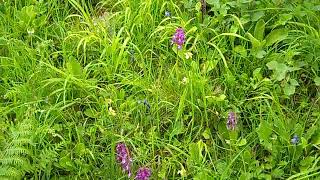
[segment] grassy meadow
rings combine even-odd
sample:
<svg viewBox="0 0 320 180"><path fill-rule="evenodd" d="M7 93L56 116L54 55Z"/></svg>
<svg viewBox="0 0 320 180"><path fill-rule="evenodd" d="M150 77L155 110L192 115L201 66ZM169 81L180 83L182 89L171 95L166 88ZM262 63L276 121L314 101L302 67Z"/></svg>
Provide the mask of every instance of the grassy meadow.
<svg viewBox="0 0 320 180"><path fill-rule="evenodd" d="M125 179L150 180L192 179L196 180L233 179L249 180L290 179L320 179L320 0L47 0L0 0L0 179Z"/></svg>

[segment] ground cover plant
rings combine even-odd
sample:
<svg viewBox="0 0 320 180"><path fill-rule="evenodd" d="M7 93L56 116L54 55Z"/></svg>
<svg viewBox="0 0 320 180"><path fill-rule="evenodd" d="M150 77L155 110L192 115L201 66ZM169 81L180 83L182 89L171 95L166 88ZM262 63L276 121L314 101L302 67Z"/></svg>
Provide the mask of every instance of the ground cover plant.
<svg viewBox="0 0 320 180"><path fill-rule="evenodd" d="M198 180L215 179L320 179L320 174L320 29L320 2L316 0L53 0L1 0L0 6L0 179L194 179Z"/></svg>

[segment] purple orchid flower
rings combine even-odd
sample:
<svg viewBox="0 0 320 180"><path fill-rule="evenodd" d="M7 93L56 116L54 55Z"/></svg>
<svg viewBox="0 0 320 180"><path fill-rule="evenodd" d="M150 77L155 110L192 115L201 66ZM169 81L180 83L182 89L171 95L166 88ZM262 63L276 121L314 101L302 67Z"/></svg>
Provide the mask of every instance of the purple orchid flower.
<svg viewBox="0 0 320 180"><path fill-rule="evenodd" d="M237 120L236 113L234 112L229 112L228 116L227 127L229 130L235 130L237 124Z"/></svg>
<svg viewBox="0 0 320 180"><path fill-rule="evenodd" d="M129 151L125 143L118 143L116 146L116 158L119 163L120 163L123 170L123 171L128 173L128 177L131 177L131 166L132 160L130 156Z"/></svg>
<svg viewBox="0 0 320 180"><path fill-rule="evenodd" d="M184 30L180 27L177 29L176 30L176 31L173 37L172 38L172 44L176 44L178 47L178 49L182 49L182 47L185 42L185 34Z"/></svg>
<svg viewBox="0 0 320 180"><path fill-rule="evenodd" d="M137 180L149 180L149 179L151 175L151 170L149 168L143 167L141 168L139 168L137 174L135 178Z"/></svg>

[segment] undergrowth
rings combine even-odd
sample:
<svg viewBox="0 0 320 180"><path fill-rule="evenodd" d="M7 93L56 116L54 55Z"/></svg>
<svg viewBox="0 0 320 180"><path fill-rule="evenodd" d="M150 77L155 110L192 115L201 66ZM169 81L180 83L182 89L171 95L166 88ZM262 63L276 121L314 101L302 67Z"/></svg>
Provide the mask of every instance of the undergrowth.
<svg viewBox="0 0 320 180"><path fill-rule="evenodd" d="M50 1L34 0L9 1L4 0L0 5L0 179L127 179L128 175L122 170L117 158L116 144L125 143L132 162L132 180L140 167L149 167L152 179L319 179L320 175L320 102L320 3L316 0L233 0L178 0L87 0ZM179 27L183 29L186 39L181 49L171 42L174 34Z"/></svg>

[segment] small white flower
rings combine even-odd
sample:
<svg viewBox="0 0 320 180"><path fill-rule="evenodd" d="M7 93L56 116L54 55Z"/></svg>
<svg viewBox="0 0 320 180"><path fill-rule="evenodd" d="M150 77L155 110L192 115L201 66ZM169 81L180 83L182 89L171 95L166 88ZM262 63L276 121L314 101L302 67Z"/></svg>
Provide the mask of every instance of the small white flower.
<svg viewBox="0 0 320 180"><path fill-rule="evenodd" d="M27 32L30 36L34 34L34 32L35 32L33 28L29 28L28 27Z"/></svg>
<svg viewBox="0 0 320 180"><path fill-rule="evenodd" d="M188 82L188 78L186 77L184 77L181 82L183 83L181 84L187 84Z"/></svg>
<svg viewBox="0 0 320 180"><path fill-rule="evenodd" d="M115 109L114 111L112 107L108 107L110 108L107 110L109 110L109 114L113 116L117 116L116 115Z"/></svg>
<svg viewBox="0 0 320 180"><path fill-rule="evenodd" d="M98 21L100 21L96 18L93 18L93 25L96 26L98 25Z"/></svg>
<svg viewBox="0 0 320 180"><path fill-rule="evenodd" d="M187 52L185 53L186 59L188 59L192 58L192 54L193 55L191 52Z"/></svg>
<svg viewBox="0 0 320 180"><path fill-rule="evenodd" d="M181 177L187 177L187 172L183 166L181 166L181 170L178 171L178 175L179 173Z"/></svg>
<svg viewBox="0 0 320 180"><path fill-rule="evenodd" d="M107 104L111 104L112 103L112 99L107 99L105 100Z"/></svg>

